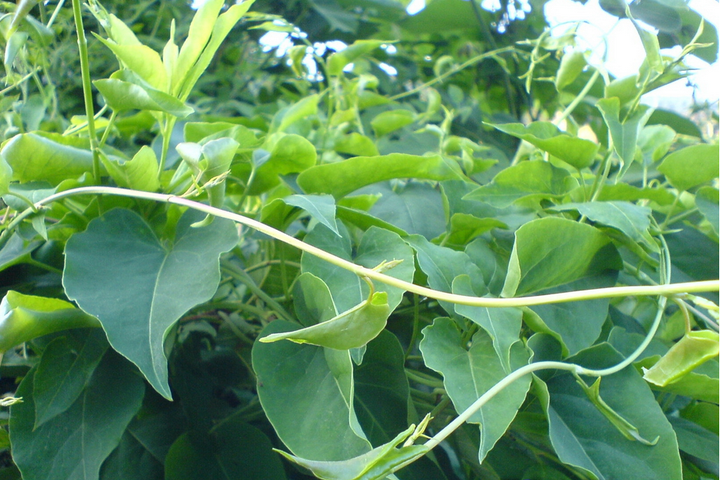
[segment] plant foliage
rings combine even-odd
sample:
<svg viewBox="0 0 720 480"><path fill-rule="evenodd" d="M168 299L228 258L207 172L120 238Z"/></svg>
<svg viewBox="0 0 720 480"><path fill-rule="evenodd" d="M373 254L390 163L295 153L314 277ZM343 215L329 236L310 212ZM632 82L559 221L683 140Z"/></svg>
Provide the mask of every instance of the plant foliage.
<svg viewBox="0 0 720 480"><path fill-rule="evenodd" d="M26 480L201 479L613 479L718 479L718 144L690 119L640 103L644 94L688 75L685 56L717 59L717 31L681 1L600 2L604 10L634 25L648 55L636 75L616 80L583 48L575 28L562 33L546 26L541 1L510 3L490 12L476 1L433 0L417 15L408 15L406 1L204 1L195 11L184 2L3 2L0 24L5 83L0 102L5 127L0 134L0 294L1 478ZM679 45L674 57L659 49Z"/></svg>

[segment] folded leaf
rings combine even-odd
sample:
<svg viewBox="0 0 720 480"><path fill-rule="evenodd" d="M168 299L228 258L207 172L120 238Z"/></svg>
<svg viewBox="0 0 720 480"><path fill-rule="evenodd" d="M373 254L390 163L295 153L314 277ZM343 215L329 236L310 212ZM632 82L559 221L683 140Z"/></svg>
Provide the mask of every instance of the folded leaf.
<svg viewBox="0 0 720 480"><path fill-rule="evenodd" d="M391 309L387 302L387 292L374 292L369 299L329 320L312 326L290 332L273 334L260 338L261 342L268 343L286 339L298 343L306 343L341 350L361 347L377 336L384 328Z"/></svg>
<svg viewBox="0 0 720 480"><path fill-rule="evenodd" d="M679 380L694 369L708 360L718 356L719 348L719 338L717 332L703 330L701 331L692 331L685 334L681 340L674 344L666 354L652 367L644 371L643 378L649 382L662 387L675 382Z"/></svg>

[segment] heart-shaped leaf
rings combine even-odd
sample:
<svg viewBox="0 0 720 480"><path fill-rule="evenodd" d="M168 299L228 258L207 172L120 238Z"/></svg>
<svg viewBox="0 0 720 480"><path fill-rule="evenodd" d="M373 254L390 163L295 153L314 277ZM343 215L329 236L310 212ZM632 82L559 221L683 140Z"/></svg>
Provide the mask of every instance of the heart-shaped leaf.
<svg viewBox="0 0 720 480"><path fill-rule="evenodd" d="M237 244L237 231L231 221L217 221L204 228L192 228L191 224L199 219L197 212L187 212L180 218L173 242L159 239L143 218L129 210L115 209L91 222L85 232L75 235L67 242L63 282L67 295L87 312L92 312L100 320L113 348L135 363L154 388L166 398L171 398L163 341L168 330L187 310L211 298L215 292L220 278L218 259L220 254L229 250Z"/></svg>

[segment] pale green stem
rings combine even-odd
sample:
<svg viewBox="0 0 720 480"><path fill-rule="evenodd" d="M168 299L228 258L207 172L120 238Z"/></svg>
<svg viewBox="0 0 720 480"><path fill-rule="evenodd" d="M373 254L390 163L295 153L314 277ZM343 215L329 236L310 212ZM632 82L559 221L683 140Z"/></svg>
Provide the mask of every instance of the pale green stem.
<svg viewBox="0 0 720 480"><path fill-rule="evenodd" d="M60 199L83 194L106 194L151 200L183 206L242 224L356 274L426 297L458 304L483 307L520 307L605 298L621 297L637 295L669 295L685 293L720 291L720 280L712 280L662 285L613 287L516 298L493 298L477 297L447 293L416 285L384 274L372 269L355 264L250 218L177 196L110 187L80 187L52 195L36 203L36 209ZM8 228L9 229L31 213L29 209L16 217Z"/></svg>
<svg viewBox="0 0 720 480"><path fill-rule="evenodd" d="M559 125L563 121L572 113L579 103L583 100L595 83L600 74L600 70L596 69L586 85L570 104L564 110L559 118L553 122L555 125Z"/></svg>
<svg viewBox="0 0 720 480"><path fill-rule="evenodd" d="M88 128L90 147L93 157L93 177L96 183L100 181L100 161L94 121L94 113L92 87L89 66L89 58L87 46L87 41L84 32L80 0L72 0L73 11L77 34L84 98L85 107L88 124Z"/></svg>

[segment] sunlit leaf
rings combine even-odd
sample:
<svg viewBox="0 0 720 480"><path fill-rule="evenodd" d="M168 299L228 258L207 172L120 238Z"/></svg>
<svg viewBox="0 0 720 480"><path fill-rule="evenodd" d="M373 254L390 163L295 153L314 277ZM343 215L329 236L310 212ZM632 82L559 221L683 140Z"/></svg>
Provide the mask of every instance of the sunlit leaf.
<svg viewBox="0 0 720 480"><path fill-rule="evenodd" d="M680 190L687 190L693 187L709 181L718 177L719 173L720 156L716 145L704 144L700 144L684 148L668 155L658 167L658 170L666 176L671 185Z"/></svg>
<svg viewBox="0 0 720 480"><path fill-rule="evenodd" d="M658 386L665 386L678 380L698 366L711 358L717 357L719 350L719 341L717 332L703 330L701 331L692 331L685 334L682 339L673 345L667 353L651 368L646 370L643 376L644 379Z"/></svg>

